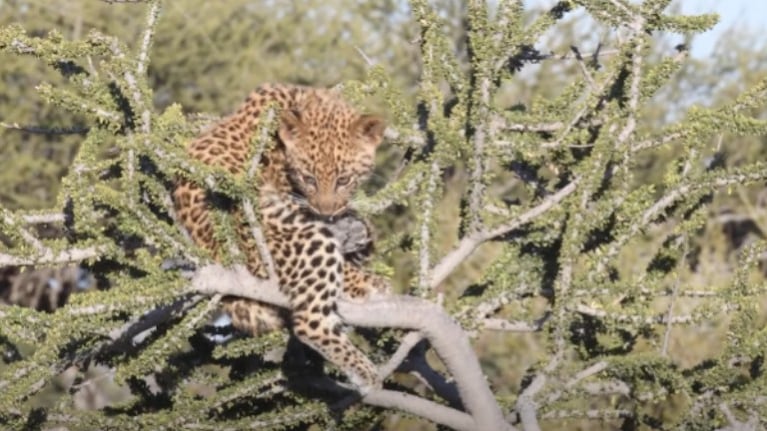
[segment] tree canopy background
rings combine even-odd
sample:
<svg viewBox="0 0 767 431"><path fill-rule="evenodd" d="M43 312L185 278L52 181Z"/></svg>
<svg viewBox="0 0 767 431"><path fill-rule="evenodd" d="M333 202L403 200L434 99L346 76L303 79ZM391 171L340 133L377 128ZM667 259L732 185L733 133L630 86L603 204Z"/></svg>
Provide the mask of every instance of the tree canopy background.
<svg viewBox="0 0 767 431"><path fill-rule="evenodd" d="M176 145L237 106L249 91L265 81L341 87L359 104L386 114L399 134L379 153L379 167L367 190L374 202L391 200L385 211L368 211L379 233L375 270L390 276L397 291L440 301L469 333L494 393L509 414L536 376L573 384L563 392L550 387L536 395L543 429L717 429L738 423L767 424L767 384L763 371L765 332L764 232L767 227L767 197L764 187L767 49L759 35L735 28L720 41L710 58L689 58L685 44L694 43L694 33L713 25L714 16L674 18L665 1L562 1L549 10L524 9L517 1L467 2L312 0L164 2L154 32L142 95L150 95L154 141ZM39 0L0 2L0 203L5 215L3 253L23 255L16 226L26 216L66 210L68 193L99 177L79 178L73 167L91 163L106 170L119 164L138 108L125 90L119 62L99 65L115 56L93 34L114 37L129 55L139 52L147 26L147 4L74 0L59 4ZM156 412L184 415L173 373L146 366L158 354L195 358L202 348L206 368L183 376L200 384L190 391L206 398L211 387L228 397L229 384L265 382L271 375L249 381L243 376L254 372L244 358L261 348L201 346L194 334L165 328L159 335L184 339L176 348L111 357L104 362L119 369L129 386L113 384L110 372L76 371L74 387L55 365L37 374L46 384L20 381L3 399L2 421L18 427L36 423L36 412L76 405L62 388L74 393L83 412L120 414ZM108 220L87 228L78 223L37 226L34 233L59 248L108 237L122 251L82 262L95 287L74 308L121 299L127 288L167 279L142 273L152 258L142 255L141 224L108 196ZM437 287L425 289L424 265L435 265L478 225L513 218L575 179L588 185L542 218L484 243ZM78 336L79 320L48 341L62 344L45 356L27 339L68 318L5 311L6 376L19 372L30 359L60 365L68 347L79 352L96 340ZM405 429L434 426L390 411L360 409L341 418L342 426ZM300 410L309 398L281 393L257 406L272 403L269 413L309 417L284 426L299 428L314 421L334 422L324 406ZM107 121L72 108L71 93L129 116ZM503 122L482 154L469 146L495 113ZM79 386L98 375L106 375L97 402L85 403ZM138 386L137 377L153 374L165 395L151 394ZM148 309L135 303L105 320L111 324ZM634 36L630 22L639 10L653 30ZM486 64L495 38L500 38L502 68ZM481 102L473 92L486 77L493 97ZM631 89L634 58L642 58L641 85ZM479 181L482 215L473 215L472 190ZM572 376L596 364L603 367L585 383ZM18 47L21 29L41 46ZM78 217L101 204L74 202ZM490 32L503 17L516 32ZM86 80L105 84L105 90L88 94ZM37 424L67 424L51 412ZM8 264L12 278L32 268ZM75 412L72 416L97 425L97 417ZM419 147L406 140L413 136L433 143ZM636 124L624 140L619 133L632 120ZM475 178L475 160L484 160L480 179ZM222 420L237 421L226 404ZM45 323L26 332L31 318ZM214 366L234 369L242 375L227 374ZM402 383L425 389L402 375Z"/></svg>

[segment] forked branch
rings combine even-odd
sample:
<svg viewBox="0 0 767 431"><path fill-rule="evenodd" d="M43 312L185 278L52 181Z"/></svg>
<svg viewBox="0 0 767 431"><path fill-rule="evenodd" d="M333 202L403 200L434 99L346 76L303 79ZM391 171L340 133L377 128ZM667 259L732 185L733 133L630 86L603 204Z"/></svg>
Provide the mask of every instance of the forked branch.
<svg viewBox="0 0 767 431"><path fill-rule="evenodd" d="M375 390L367 394L361 401L371 405L396 408L457 430L514 430L512 426L505 421L500 408L490 390L466 335L458 324L439 306L423 299L404 296L391 296L372 299L364 303L338 301L338 310L345 322L353 326L398 328L418 330L428 339L456 381L461 400L468 413L440 405L420 397L389 390ZM256 300L283 307L288 305L288 298L281 293L276 284L256 278L240 265L228 270L217 263L199 268L192 278L191 290L199 293L233 295Z"/></svg>

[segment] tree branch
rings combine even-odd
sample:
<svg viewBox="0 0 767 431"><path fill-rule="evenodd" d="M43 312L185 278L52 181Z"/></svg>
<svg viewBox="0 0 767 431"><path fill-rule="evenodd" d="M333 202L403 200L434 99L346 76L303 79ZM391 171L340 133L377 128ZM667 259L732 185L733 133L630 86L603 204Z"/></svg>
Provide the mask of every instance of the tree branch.
<svg viewBox="0 0 767 431"><path fill-rule="evenodd" d="M407 393L382 389L369 392L363 399L364 403L381 407L398 409L430 420L441 425L445 425L457 430L464 431L472 431L480 429L505 429L503 428L478 428L475 421L471 416L459 411Z"/></svg>
<svg viewBox="0 0 767 431"><path fill-rule="evenodd" d="M62 213L43 213L39 214L26 214L19 216L25 223L32 224L39 224L60 223L65 221L65 215Z"/></svg>
<svg viewBox="0 0 767 431"><path fill-rule="evenodd" d="M476 357L463 330L437 305L418 298L402 296L391 296L362 303L338 301L338 312L346 323L356 326L401 328L418 330L427 337L455 379L461 399L470 416L451 408L442 406L422 398L388 390L375 390L363 397L363 402L373 405L397 408L459 430L509 430L513 429L504 419L500 409L486 382ZM289 299L280 292L276 283L255 278L242 264L229 269L217 264L211 264L198 269L193 276L190 290L198 293L230 295L248 298L283 307L289 306ZM385 370L392 368L390 363Z"/></svg>
<svg viewBox="0 0 767 431"><path fill-rule="evenodd" d="M147 70L149 59L148 52L154 33L155 26L160 12L160 6L158 1L154 1L151 5L150 9L147 15L147 21L144 34L142 40L141 48L138 55L136 71L139 76L145 74Z"/></svg>
<svg viewBox="0 0 767 431"><path fill-rule="evenodd" d="M375 327L389 327L419 330L427 337L446 366L455 379L464 405L475 421L475 429L500 430L510 427L505 421L497 402L485 381L484 376L466 335L458 324L438 306L428 301L413 297L401 296L394 296L384 299L375 299L364 303L338 302L338 310L345 322L358 326Z"/></svg>
<svg viewBox="0 0 767 431"><path fill-rule="evenodd" d="M0 253L0 266L30 265L53 264L61 264L77 262L97 257L103 254L109 248L105 246L92 246L84 248L73 248L55 252L49 248L45 248L42 252L26 257L18 256L2 253Z"/></svg>
<svg viewBox="0 0 767 431"><path fill-rule="evenodd" d="M21 125L17 123L12 123L0 122L0 127L12 130L28 133L48 135L58 135L81 134L85 134L89 132L90 128L86 127L56 128L29 125Z"/></svg>
<svg viewBox="0 0 767 431"><path fill-rule="evenodd" d="M243 297L285 308L290 308L289 298L281 292L276 281L256 278L242 265L236 265L228 269L216 263L198 268L192 276L190 291L210 295L219 294Z"/></svg>
<svg viewBox="0 0 767 431"><path fill-rule="evenodd" d="M458 246L446 255L433 269L428 284L430 288L434 288L440 284L469 256L484 242L508 233L533 220L553 207L576 190L578 182L577 178L553 195L545 199L539 204L512 220L497 227L483 230L465 237L459 242Z"/></svg>

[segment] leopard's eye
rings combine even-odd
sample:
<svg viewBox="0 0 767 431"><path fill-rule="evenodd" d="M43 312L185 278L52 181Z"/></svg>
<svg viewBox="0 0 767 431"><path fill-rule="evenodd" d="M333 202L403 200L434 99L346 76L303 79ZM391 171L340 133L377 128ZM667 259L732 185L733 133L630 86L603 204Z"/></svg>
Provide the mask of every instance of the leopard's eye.
<svg viewBox="0 0 767 431"><path fill-rule="evenodd" d="M350 176L346 175L345 175L337 178L336 183L337 186L345 186L349 184L350 180Z"/></svg>
<svg viewBox="0 0 767 431"><path fill-rule="evenodd" d="M311 175L305 174L303 175L302 176L302 180L305 185L309 187L316 188L317 184L315 177Z"/></svg>

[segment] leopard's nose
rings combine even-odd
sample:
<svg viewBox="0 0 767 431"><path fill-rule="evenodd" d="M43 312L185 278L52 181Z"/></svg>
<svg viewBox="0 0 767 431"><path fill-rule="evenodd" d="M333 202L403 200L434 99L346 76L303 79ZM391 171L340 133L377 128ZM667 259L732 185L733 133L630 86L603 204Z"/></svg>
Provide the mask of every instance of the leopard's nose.
<svg viewBox="0 0 767 431"><path fill-rule="evenodd" d="M327 217L332 216L336 214L337 208L335 200L333 196L319 196L316 200L314 206L318 212L322 215Z"/></svg>

